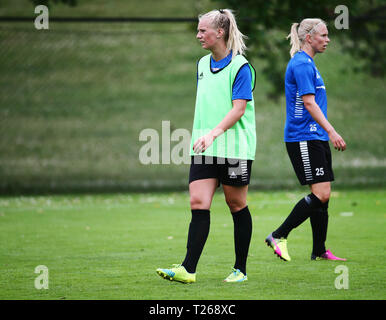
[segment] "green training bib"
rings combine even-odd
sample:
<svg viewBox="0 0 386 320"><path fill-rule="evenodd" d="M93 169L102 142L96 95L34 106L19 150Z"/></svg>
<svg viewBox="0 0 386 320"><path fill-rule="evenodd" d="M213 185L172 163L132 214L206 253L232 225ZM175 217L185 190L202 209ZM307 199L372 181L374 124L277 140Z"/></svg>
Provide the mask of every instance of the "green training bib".
<svg viewBox="0 0 386 320"><path fill-rule="evenodd" d="M196 155L193 151L193 143L200 137L208 133L218 125L233 107L232 100L232 92L233 84L241 67L248 63L251 70L252 76L251 88L253 91L255 84L255 70L248 62L244 56L240 55L235 56L227 66L217 71L212 71L210 67L210 61L211 53L199 59L198 68L198 79L196 101L191 143L190 150L190 155ZM255 115L253 95L252 100L247 102L245 113L235 125L217 138L209 148L199 155L254 160L256 149L256 136Z"/></svg>

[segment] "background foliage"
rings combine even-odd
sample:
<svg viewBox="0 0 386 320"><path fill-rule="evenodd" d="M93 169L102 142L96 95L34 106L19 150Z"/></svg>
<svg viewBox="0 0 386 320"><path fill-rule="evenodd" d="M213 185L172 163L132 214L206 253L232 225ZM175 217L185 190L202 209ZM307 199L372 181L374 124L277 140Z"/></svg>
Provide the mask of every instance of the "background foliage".
<svg viewBox="0 0 386 320"><path fill-rule="evenodd" d="M386 54L386 3L382 0L367 1L363 0L355 0L345 1L337 0L315 1L286 0L282 1L246 0L224 0L225 4L231 8L236 8L240 16L251 17L251 19L240 21L240 26L249 37L251 45L251 54L260 58L266 63L262 71L273 86L269 96L276 99L283 93L283 75L289 55L289 42L286 38L292 23L296 22L300 23L302 19L317 17L322 19L328 23L331 38L340 43L343 51L350 54L355 60L359 60L358 64L353 65L355 71L362 71L369 72L372 76L381 77L385 76L386 66L383 58ZM349 12L349 29L335 29L335 20L341 12L335 14L335 8L340 5L345 5Z"/></svg>
<svg viewBox="0 0 386 320"><path fill-rule="evenodd" d="M138 138L142 129L153 128L161 134L161 120L170 121L172 131L178 128L191 129L193 119L196 82L196 60L205 54L195 39L196 23L68 23L50 22L50 30L35 30L33 22L13 23L2 21L0 27L0 191L4 193L139 190L186 190L189 165L142 165L137 157L142 144ZM366 72L354 72L353 68L363 68L363 60L356 59L343 43L348 31L335 32L330 26L331 42L326 53L317 57L315 61L326 83L329 101L329 118L348 143L348 149L343 153L333 152L336 187L384 187L386 162L384 149L385 123L384 103L386 99L384 77L376 77ZM293 188L299 186L283 145L283 132L285 117L285 102L283 92L274 100L270 99L273 87L269 80L269 65L277 62L264 59L264 46L270 47L271 57L281 56L280 65L284 66L288 59L288 42L283 40L292 22L300 19L284 6L278 20L268 3L262 8L270 14L266 19L267 26L280 25L283 29L267 28L267 32L258 31L261 25L251 21L247 26L242 18L254 16L257 11L247 12L243 3L235 7L243 32L249 36L248 46L252 49L247 56L257 70L257 84L254 90L258 144L252 175L251 189ZM62 3L51 3L50 16L95 17L155 16L160 17L193 17L214 7L230 7L231 3L202 1L158 1L142 0L140 6L134 1L83 1L72 7ZM34 16L34 5L28 0L5 1L0 4L0 16ZM273 39L283 41L283 54L279 47ZM260 39L267 39L263 46ZM282 83L284 72L279 75ZM261 54L254 53L263 50Z"/></svg>

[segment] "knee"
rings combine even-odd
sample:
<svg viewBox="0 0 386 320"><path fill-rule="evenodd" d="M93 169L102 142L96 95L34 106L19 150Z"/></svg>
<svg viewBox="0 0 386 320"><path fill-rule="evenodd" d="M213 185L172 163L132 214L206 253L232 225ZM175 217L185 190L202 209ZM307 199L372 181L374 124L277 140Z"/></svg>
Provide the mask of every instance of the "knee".
<svg viewBox="0 0 386 320"><path fill-rule="evenodd" d="M192 210L202 209L205 210L209 210L210 208L210 201L207 200L197 195L191 195L190 198L190 206Z"/></svg>
<svg viewBox="0 0 386 320"><path fill-rule="evenodd" d="M325 182L327 183L320 183L312 185L311 186L311 192L324 204L328 202L330 198L331 188L331 186L329 182Z"/></svg>
<svg viewBox="0 0 386 320"><path fill-rule="evenodd" d="M234 198L229 198L231 199L226 199L226 202L229 208L232 213L237 212L246 207L246 203L238 199Z"/></svg>
<svg viewBox="0 0 386 320"><path fill-rule="evenodd" d="M331 194L330 190L322 190L324 191L320 191L314 194L316 195L314 196L318 197L319 200L323 203L325 203L329 201L330 197L330 192Z"/></svg>

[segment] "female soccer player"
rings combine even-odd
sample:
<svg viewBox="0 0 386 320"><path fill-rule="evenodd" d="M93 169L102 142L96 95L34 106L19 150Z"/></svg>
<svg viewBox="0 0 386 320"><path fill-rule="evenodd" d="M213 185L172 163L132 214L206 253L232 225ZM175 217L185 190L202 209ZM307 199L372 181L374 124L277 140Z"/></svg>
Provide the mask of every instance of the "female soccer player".
<svg viewBox="0 0 386 320"><path fill-rule="evenodd" d="M331 189L331 183L334 179L331 154L328 139L336 149L343 152L346 148L346 144L342 137L337 133L327 119L327 104L326 87L313 59L317 53L324 53L329 43L328 31L325 22L320 19L305 19L299 24L294 22L288 37L292 46L290 51L291 59L288 64L285 75L286 119L284 138L289 157L301 185L309 185L311 193L298 202L282 225L265 239L266 243L273 249L275 254L287 262L291 260L287 250L287 238L290 232L310 217L313 236L313 248L311 256L312 260L326 259L331 260L344 260L333 255L330 250L326 250L325 245L328 221L328 206Z"/></svg>
<svg viewBox="0 0 386 320"><path fill-rule="evenodd" d="M239 31L232 11L228 9L211 11L199 17L197 38L204 49L211 52L197 62L197 93L191 145L191 164L189 178L190 203L192 215L188 235L186 256L182 263L170 269L157 269L157 273L165 279L187 283L196 282L196 267L209 233L211 202L217 187L222 184L226 202L232 214L234 225L234 241L236 260L231 273L224 281L229 282L241 282L247 280L246 263L252 231L252 220L247 204L247 194L251 171L256 149L256 139L253 91L255 79L255 71L243 55L246 48L243 34Z"/></svg>

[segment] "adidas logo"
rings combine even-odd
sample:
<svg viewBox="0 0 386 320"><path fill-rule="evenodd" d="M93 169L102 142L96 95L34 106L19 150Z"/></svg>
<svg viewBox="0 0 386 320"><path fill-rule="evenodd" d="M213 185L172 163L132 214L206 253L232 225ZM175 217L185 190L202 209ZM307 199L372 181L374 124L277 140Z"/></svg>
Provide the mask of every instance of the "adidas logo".
<svg viewBox="0 0 386 320"><path fill-rule="evenodd" d="M200 80L203 79L204 75L203 72L201 72L198 79Z"/></svg>

